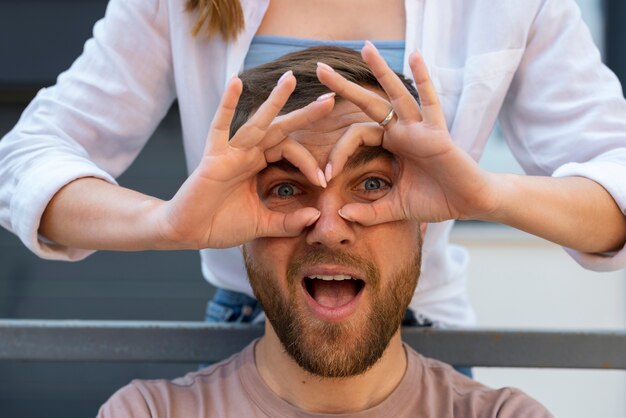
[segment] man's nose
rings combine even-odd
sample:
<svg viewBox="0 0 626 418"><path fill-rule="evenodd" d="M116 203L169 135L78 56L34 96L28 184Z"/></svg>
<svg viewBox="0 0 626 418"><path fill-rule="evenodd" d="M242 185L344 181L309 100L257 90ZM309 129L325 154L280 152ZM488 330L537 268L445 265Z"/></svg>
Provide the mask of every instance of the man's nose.
<svg viewBox="0 0 626 418"><path fill-rule="evenodd" d="M306 237L307 244L317 246L322 245L331 248L339 248L353 244L355 240L354 224L345 220L339 215L338 211L346 202L339 196L331 194L328 189L319 197L317 207L321 214L317 221L310 227Z"/></svg>

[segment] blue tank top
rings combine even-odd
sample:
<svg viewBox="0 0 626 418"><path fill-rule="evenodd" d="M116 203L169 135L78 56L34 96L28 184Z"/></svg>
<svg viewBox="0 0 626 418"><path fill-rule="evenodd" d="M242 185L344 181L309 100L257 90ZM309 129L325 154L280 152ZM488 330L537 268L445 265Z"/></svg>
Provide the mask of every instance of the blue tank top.
<svg viewBox="0 0 626 418"><path fill-rule="evenodd" d="M364 40L322 40L276 36L263 35L259 35L254 37L244 62L244 69L246 69L269 62L286 54L313 46L322 45L340 46L354 49L358 51L364 46ZM376 41L371 41L379 50L382 55L393 70L401 73L403 69L405 42L404 40L378 40Z"/></svg>

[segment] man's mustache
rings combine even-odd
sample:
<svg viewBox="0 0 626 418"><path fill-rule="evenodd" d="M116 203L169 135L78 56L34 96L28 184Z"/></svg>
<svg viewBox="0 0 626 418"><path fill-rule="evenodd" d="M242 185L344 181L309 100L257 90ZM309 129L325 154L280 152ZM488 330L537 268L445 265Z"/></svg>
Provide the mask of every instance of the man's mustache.
<svg viewBox="0 0 626 418"><path fill-rule="evenodd" d="M361 256L344 251L332 250L325 248L309 248L298 254L290 260L287 271L288 282L299 281L302 275L301 272L305 269L309 267L321 264L331 264L345 266L364 275L364 277L359 277L375 287L378 285L380 275L378 270L370 260L366 259Z"/></svg>

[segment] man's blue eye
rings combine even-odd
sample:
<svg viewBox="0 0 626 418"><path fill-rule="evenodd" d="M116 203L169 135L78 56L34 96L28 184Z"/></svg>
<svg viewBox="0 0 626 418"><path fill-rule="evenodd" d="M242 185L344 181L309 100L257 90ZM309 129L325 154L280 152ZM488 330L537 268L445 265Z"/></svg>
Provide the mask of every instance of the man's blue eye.
<svg viewBox="0 0 626 418"><path fill-rule="evenodd" d="M369 178L364 181L364 189L367 191L380 190L383 186L384 188L385 182L378 178Z"/></svg>
<svg viewBox="0 0 626 418"><path fill-rule="evenodd" d="M286 197L291 197L295 195L296 194L296 190L294 186L290 184L286 183L284 183L279 185L274 188L274 191L277 196L285 198Z"/></svg>

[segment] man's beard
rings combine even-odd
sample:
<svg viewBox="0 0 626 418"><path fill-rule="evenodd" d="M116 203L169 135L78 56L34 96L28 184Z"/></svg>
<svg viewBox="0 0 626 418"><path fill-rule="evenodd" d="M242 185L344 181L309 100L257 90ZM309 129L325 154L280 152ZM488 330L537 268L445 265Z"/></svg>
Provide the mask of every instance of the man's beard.
<svg viewBox="0 0 626 418"><path fill-rule="evenodd" d="M317 249L308 252L290 262L287 274L288 295L284 295L278 284L279 279L254 261L244 249L244 255L246 267L251 285L255 295L263 307L266 315L287 353L305 370L320 377L331 378L349 377L364 373L380 359L400 325L414 292L420 272L421 254L420 240L417 247L415 257L399 268L383 289L378 270L370 261L348 253ZM366 273L366 288L370 297L369 312L357 312L349 319L336 323L321 320L313 316L306 307L296 303L301 284L302 277L299 273L305 266L328 263L352 267Z"/></svg>

